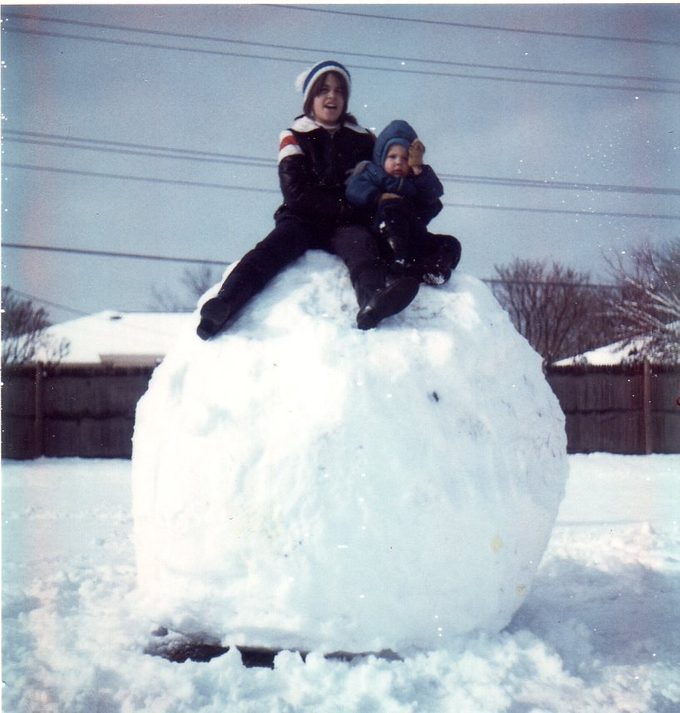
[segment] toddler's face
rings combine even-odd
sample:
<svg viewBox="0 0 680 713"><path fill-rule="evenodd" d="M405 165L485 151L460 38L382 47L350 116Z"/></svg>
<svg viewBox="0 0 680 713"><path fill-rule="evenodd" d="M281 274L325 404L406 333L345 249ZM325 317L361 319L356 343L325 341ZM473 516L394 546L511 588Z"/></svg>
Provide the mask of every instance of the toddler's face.
<svg viewBox="0 0 680 713"><path fill-rule="evenodd" d="M383 168L388 175L396 177L402 177L408 175L409 171L408 160L408 152L406 148L398 144L393 144L388 150L383 166Z"/></svg>

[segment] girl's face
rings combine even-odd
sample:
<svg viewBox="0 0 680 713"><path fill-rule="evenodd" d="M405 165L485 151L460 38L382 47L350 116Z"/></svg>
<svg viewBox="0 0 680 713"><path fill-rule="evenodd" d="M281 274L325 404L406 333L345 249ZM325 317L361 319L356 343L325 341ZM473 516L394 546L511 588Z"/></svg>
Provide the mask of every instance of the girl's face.
<svg viewBox="0 0 680 713"><path fill-rule="evenodd" d="M409 172L408 159L408 152L406 148L398 144L393 144L388 150L383 166L386 173L391 176L398 177L406 176Z"/></svg>
<svg viewBox="0 0 680 713"><path fill-rule="evenodd" d="M324 124L332 125L337 123L344 112L346 99L344 95L344 89L339 79L333 73L328 73L322 77L322 82L319 91L313 100L312 109L312 113L314 118Z"/></svg>

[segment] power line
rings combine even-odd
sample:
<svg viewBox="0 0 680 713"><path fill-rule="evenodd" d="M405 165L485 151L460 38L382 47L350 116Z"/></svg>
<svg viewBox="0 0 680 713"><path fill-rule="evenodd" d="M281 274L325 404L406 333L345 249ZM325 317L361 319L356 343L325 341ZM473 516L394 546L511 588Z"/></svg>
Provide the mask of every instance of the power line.
<svg viewBox="0 0 680 713"><path fill-rule="evenodd" d="M304 64L306 60L258 55L250 55L242 53L208 49L177 46L127 40L119 40L115 39L71 34L9 27L5 27L3 31L13 33L52 37L64 39L75 39L99 43L171 50L221 56L238 57Z"/></svg>
<svg viewBox="0 0 680 713"><path fill-rule="evenodd" d="M490 285L501 285L540 286L595 289L617 290L621 290L621 287L617 285L600 283L588 283L542 280L531 280L496 278L481 278L481 281Z"/></svg>
<svg viewBox="0 0 680 713"><path fill-rule="evenodd" d="M87 171L14 163L7 162L5 166L23 169L84 176L167 184L172 184L252 192L279 193L278 190L253 187L228 185L212 183L134 176ZM493 205L470 203L454 203L444 202L444 207L465 208L501 211L588 216L593 217L597 216L665 220L680 220L680 214L636 213L609 211L576 210Z"/></svg>
<svg viewBox="0 0 680 713"><path fill-rule="evenodd" d="M130 258L191 263L212 264L222 266L228 265L229 262L209 260L198 260L194 258L184 258L114 252L48 246L36 245L25 245L14 243L2 243L3 247L10 247L31 250L71 253L93 256ZM538 285L544 284L573 287L573 283L535 280L510 280L498 278L482 278L482 281L488 284L507 284ZM618 288L614 285L588 283L587 287L598 288ZM44 300L39 300L63 309L70 309L53 303L49 303ZM15 293L22 294L17 290L12 289Z"/></svg>
<svg viewBox="0 0 680 713"><path fill-rule="evenodd" d="M636 93L680 94L680 90L635 86L624 86L579 82L571 82L507 77L487 75L399 68L389 68L352 64L352 69L424 76L431 76L504 82L516 84L528 84L548 86L557 86L586 89L625 91ZM73 39L99 43L198 53L211 55L235 57L302 64L307 64L308 60L268 56L199 48L193 48L127 40L120 40L46 31L7 27L3 30L8 32L68 39Z"/></svg>
<svg viewBox="0 0 680 713"><path fill-rule="evenodd" d="M616 184L587 183L567 181L555 181L544 179L534 179L500 178L496 177L438 173L438 177L443 181L478 184L537 189L541 188L561 190L595 191L600 192L615 192L641 194L674 195L680 195L680 189L676 189L660 187L623 185Z"/></svg>
<svg viewBox="0 0 680 713"><path fill-rule="evenodd" d="M561 31L533 30L522 28L512 28L500 26L458 22L441 20L432 20L421 18L409 18L396 16L326 9L322 9L318 7L270 4L269 6L288 10L294 10L357 17L365 19L374 19L463 28L534 35L540 35L565 38L595 40L658 45L678 47L680 42L662 40L647 38L638 38L565 32Z"/></svg>
<svg viewBox="0 0 680 713"><path fill-rule="evenodd" d="M152 157L202 161L267 168L276 168L277 160L245 155L238 155L161 146L121 142L19 130L5 129L3 135L6 141L52 146L62 148L73 148ZM538 189L548 189L666 195L680 195L680 189L662 187L613 184L605 184L594 182L556 181L545 179L528 179L460 174L438 173L440 180L447 182L477 184Z"/></svg>
<svg viewBox="0 0 680 713"><path fill-rule="evenodd" d="M612 284L600 283L583 283L557 282L550 280L528 280L497 278L480 278L480 280L486 284L495 285L518 285L568 287L575 287L593 289L600 289L621 290L620 286ZM49 301L11 287L11 291L23 297L63 310L83 315L89 316L91 313L80 310Z"/></svg>
<svg viewBox="0 0 680 713"><path fill-rule="evenodd" d="M581 283L555 282L544 280L517 280L494 278L479 278L482 282L492 287L497 285L504 286L510 285L552 287L562 287L595 290L605 290L610 291L621 290L620 286L610 284L594 283ZM47 300L11 287L10 290L15 294L29 300L43 304L59 310L81 316L91 317L92 313ZM134 326L136 329L150 333L163 333L161 331L128 324L128 327Z"/></svg>
<svg viewBox="0 0 680 713"><path fill-rule="evenodd" d="M633 213L613 211L599 211L564 209L554 209L511 206L491 205L471 203L455 203L443 202L444 207L467 208L503 211L568 215L598 217L596 216L607 217L634 218L643 219L670 220L680 220L680 214Z"/></svg>
<svg viewBox="0 0 680 713"><path fill-rule="evenodd" d="M8 242L2 242L2 248L8 248L65 253L91 256L136 259L158 261L215 265L223 267L230 263L224 260L220 261L209 259L163 256L147 254L107 251L73 248L39 245L31 245Z"/></svg>
<svg viewBox="0 0 680 713"><path fill-rule="evenodd" d="M64 311L83 316L89 316L90 313L70 307L57 303L49 301L11 287L10 290L14 293L20 296L52 307Z"/></svg>
<svg viewBox="0 0 680 713"><path fill-rule="evenodd" d="M429 71L410 69L394 69L370 66L353 65L354 69L383 72L394 72L402 74L437 76L456 78L478 79L496 81L500 81L519 84L531 84L553 86L560 86L576 88L626 91L642 93L680 94L680 90L645 87L634 87L578 82L567 82L500 77L481 75L468 75L460 73Z"/></svg>
<svg viewBox="0 0 680 713"><path fill-rule="evenodd" d="M399 55L390 55L323 48L318 48L243 40L211 35L175 32L106 23L63 19L50 16L40 16L23 13L6 13L5 18L22 19L85 27L184 39L234 44L284 50L348 56L395 61L444 65L480 69L488 69L529 73L547 74L633 81L648 81L664 83L680 83L678 79L648 76L637 76L568 70L548 69L491 64L460 62L449 60L421 58Z"/></svg>
<svg viewBox="0 0 680 713"><path fill-rule="evenodd" d="M172 152L164 152L152 150L127 149L84 144L71 140L59 141L48 139L10 137L5 137L5 141L36 145L110 153L157 158L166 158L178 160L188 160L200 162L228 164L272 168L276 166L276 160L268 161L254 158L248 159L234 157L230 158L211 158L203 156L179 155Z"/></svg>
<svg viewBox="0 0 680 713"><path fill-rule="evenodd" d="M13 135L40 138L106 146L120 148L139 149L145 151L185 155L189 157L198 157L217 158L226 160L238 160L260 162L264 165L276 166L276 159L242 155L173 147L115 141L103 139L95 139L87 137L76 137L69 135L10 129L4 129L3 135Z"/></svg>
<svg viewBox="0 0 680 713"><path fill-rule="evenodd" d="M69 312L81 316L89 317L93 316L93 312L88 312L49 301L14 288L9 288L12 292L32 301L44 304L59 310ZM159 334L164 335L169 333L165 330L151 328L141 325L128 322L125 325L126 329L131 329L140 333L153 334ZM191 314L191 310L169 312L165 310L158 311L153 311L153 313L164 314ZM121 312L125 314L131 314L127 311L117 310L111 310L116 313ZM57 326L51 323L50 327Z"/></svg>
<svg viewBox="0 0 680 713"><path fill-rule="evenodd" d="M3 166L35 171L41 171L53 173L76 175L87 177L93 177L124 180L140 182L211 188L229 190L275 194L280 194L279 189L273 189L235 185L174 179L169 179L110 173L42 166L10 162L3 162Z"/></svg>

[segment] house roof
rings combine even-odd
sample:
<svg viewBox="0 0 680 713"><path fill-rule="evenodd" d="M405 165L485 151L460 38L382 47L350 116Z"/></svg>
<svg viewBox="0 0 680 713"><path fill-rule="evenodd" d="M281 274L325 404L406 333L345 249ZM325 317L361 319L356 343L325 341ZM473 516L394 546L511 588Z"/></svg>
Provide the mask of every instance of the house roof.
<svg viewBox="0 0 680 713"><path fill-rule="evenodd" d="M59 362L65 364L110 364L132 366L157 364L165 355L183 330L187 329L196 317L191 313L156 313L105 311L54 325L45 330L46 336L57 342L65 339L70 344L69 353ZM35 361L46 361L46 354L39 349Z"/></svg>
<svg viewBox="0 0 680 713"><path fill-rule="evenodd" d="M559 360L553 363L553 366L562 367L579 365L604 366L616 366L639 359L642 352L652 339L651 335L642 335L634 339L618 341L577 355ZM680 321L668 323L668 328L680 336ZM647 359L652 363L657 361L652 357Z"/></svg>
<svg viewBox="0 0 680 713"><path fill-rule="evenodd" d="M639 352L647 339L643 337L630 341L620 341L591 350L578 355L558 360L552 364L557 367L566 366L582 365L601 366L613 366L621 364L635 354Z"/></svg>

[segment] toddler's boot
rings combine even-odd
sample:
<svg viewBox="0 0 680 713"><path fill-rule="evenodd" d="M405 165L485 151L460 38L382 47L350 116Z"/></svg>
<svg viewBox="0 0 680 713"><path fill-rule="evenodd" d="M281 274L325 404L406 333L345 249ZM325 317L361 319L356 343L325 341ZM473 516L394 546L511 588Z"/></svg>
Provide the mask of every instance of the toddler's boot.
<svg viewBox="0 0 680 713"><path fill-rule="evenodd" d="M435 286L441 285L445 283L450 279L452 272L455 268L460 260L461 254L461 246L459 241L455 237L444 235L437 235L436 238L439 239L439 245L434 253L425 257L422 261L420 266L421 276L421 281L428 285Z"/></svg>
<svg viewBox="0 0 680 713"><path fill-rule="evenodd" d="M419 287L418 281L412 277L389 275L384 265L377 262L363 267L352 280L360 309L357 314L357 325L359 329L366 330L374 328L382 320L400 312L410 304L417 294Z"/></svg>

